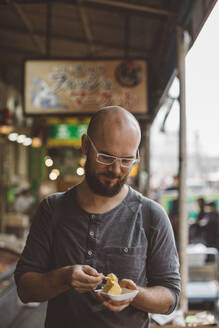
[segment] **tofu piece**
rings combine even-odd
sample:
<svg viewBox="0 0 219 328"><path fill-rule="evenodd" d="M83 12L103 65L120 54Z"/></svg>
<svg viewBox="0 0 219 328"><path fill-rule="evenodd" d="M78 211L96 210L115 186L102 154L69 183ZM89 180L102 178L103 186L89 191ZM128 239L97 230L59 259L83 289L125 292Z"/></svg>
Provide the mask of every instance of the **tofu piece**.
<svg viewBox="0 0 219 328"><path fill-rule="evenodd" d="M108 294L115 295L120 295L122 290L118 283L118 279L116 275L112 273L111 273L107 275L107 279L108 277L106 284L102 287L102 291Z"/></svg>

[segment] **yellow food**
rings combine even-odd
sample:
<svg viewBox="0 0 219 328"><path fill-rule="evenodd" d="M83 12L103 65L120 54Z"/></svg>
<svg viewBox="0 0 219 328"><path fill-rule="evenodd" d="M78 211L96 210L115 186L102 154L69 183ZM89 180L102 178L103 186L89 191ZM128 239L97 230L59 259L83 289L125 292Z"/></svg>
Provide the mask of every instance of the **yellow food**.
<svg viewBox="0 0 219 328"><path fill-rule="evenodd" d="M107 279L108 277L106 284L102 287L102 291L108 294L115 295L120 295L122 290L118 283L118 279L116 275L112 273L111 273L107 275Z"/></svg>
<svg viewBox="0 0 219 328"><path fill-rule="evenodd" d="M111 273L107 275L108 280L118 283L118 279L116 275L112 273Z"/></svg>

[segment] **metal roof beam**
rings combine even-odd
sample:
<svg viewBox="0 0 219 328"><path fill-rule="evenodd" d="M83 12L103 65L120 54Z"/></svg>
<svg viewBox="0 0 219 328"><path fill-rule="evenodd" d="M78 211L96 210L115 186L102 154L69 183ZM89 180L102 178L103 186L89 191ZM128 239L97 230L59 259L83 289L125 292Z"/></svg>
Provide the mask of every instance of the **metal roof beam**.
<svg viewBox="0 0 219 328"><path fill-rule="evenodd" d="M86 3L92 3L105 5L113 7L123 8L123 9L139 11L156 15L175 16L176 16L176 13L166 10L154 8L152 7L139 5L133 4L126 2L117 1L107 0L86 0Z"/></svg>
<svg viewBox="0 0 219 328"><path fill-rule="evenodd" d="M78 7L80 14L83 26L84 31L89 45L90 46L91 54L93 55L95 51L95 47L93 43L93 38L92 34L88 20L88 19L85 8L83 6L83 0L77 0Z"/></svg>
<svg viewBox="0 0 219 328"><path fill-rule="evenodd" d="M44 46L42 43L35 34L34 31L34 29L32 23L29 19L25 14L20 5L19 5L13 0L11 0L9 3L10 5L16 12L21 19L23 23L29 32L31 38L35 46L40 50L41 54L45 54L45 51Z"/></svg>
<svg viewBox="0 0 219 328"><path fill-rule="evenodd" d="M130 35L130 19L129 15L127 15L125 16L124 29L124 56L128 57L129 53Z"/></svg>
<svg viewBox="0 0 219 328"><path fill-rule="evenodd" d="M51 32L52 14L52 5L50 0L47 0L46 17L46 46L46 54L48 58L51 56ZM35 34L36 36L36 33Z"/></svg>
<svg viewBox="0 0 219 328"><path fill-rule="evenodd" d="M0 46L0 48L1 56L4 57L3 54L4 52L6 57L8 53L9 54L15 56L21 55L26 57L27 58L31 58L29 57L36 58L45 58L45 56L43 56L38 52L28 50L24 49L19 49L15 47L6 47ZM60 55L54 55L54 54L49 58L52 59L56 59L65 58L70 60L79 59L79 56ZM96 51L95 55L99 57L100 59L104 56L106 59L107 55L107 49L102 48L104 49L98 50ZM147 59L147 54L145 54L145 52L141 50L139 50L138 53L139 54L134 57L143 58ZM110 49L115 50L124 50L120 48L119 49L113 48L112 48ZM114 55L113 57L115 58L118 57ZM129 53L131 50L132 49L129 49ZM85 56L82 57L85 58ZM0 65L1 67L1 63Z"/></svg>
<svg viewBox="0 0 219 328"><path fill-rule="evenodd" d="M50 36L51 40L50 42L57 40L69 41L69 42L81 44L86 44L87 40L86 39L74 38L63 35L51 34ZM99 41L93 41L93 45L97 47L102 47L108 49L115 49L122 50L124 49L124 45L120 43L117 44L112 42L101 41L97 40ZM20 29L20 30L16 28L16 29L9 27L0 25L0 37L2 38L2 34L1 32L8 32L6 31L13 33L13 35L20 34L22 38L22 34L23 35L25 36L26 32L24 34L24 31ZM148 54L148 50L144 48L140 47L133 47L129 45L129 51L134 51ZM39 37L45 37L45 35L43 32L35 31L35 35Z"/></svg>
<svg viewBox="0 0 219 328"><path fill-rule="evenodd" d="M7 56L7 53L11 55L11 54L17 56L18 54L20 55L31 56L35 56L42 57L42 55L37 51L33 51L21 48L11 47L5 46L1 46L0 44L0 52L2 53L6 53Z"/></svg>

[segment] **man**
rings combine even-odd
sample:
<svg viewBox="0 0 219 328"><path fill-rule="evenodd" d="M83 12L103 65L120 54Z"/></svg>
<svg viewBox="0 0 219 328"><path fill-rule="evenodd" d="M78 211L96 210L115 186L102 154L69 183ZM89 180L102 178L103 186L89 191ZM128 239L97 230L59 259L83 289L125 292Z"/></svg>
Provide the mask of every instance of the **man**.
<svg viewBox="0 0 219 328"><path fill-rule="evenodd" d="M208 247L213 247L219 249L219 215L217 210L217 206L215 202L213 201L212 201L205 204L205 215L197 222L199 229L200 234L199 238L203 244L204 244Z"/></svg>
<svg viewBox="0 0 219 328"><path fill-rule="evenodd" d="M203 228L202 227L202 220L206 215L206 208L205 210L206 203L204 198L201 197L197 199L198 211L196 221L192 224L190 225L189 230L189 243L196 243L203 242L203 234L205 234L205 232ZM201 225L200 223L201 221Z"/></svg>
<svg viewBox="0 0 219 328"><path fill-rule="evenodd" d="M175 308L179 294L179 286L178 259L172 229L167 216L158 204L144 197L127 185L126 181L132 168L139 159L138 149L141 136L139 125L133 115L119 106L106 107L94 114L89 125L87 135L82 136L82 153L87 156L85 171L85 178L82 183L64 193L53 194L44 200L41 204L32 225L26 246L16 269L15 277L18 288L18 294L23 302L42 301L49 300L48 305L45 327L54 328L69 327L85 328L90 327L99 328L126 327L148 327L148 312L161 313L169 313ZM112 272L118 276L121 286L140 290L134 299L121 301L108 300L95 291L104 280L104 276Z"/></svg>

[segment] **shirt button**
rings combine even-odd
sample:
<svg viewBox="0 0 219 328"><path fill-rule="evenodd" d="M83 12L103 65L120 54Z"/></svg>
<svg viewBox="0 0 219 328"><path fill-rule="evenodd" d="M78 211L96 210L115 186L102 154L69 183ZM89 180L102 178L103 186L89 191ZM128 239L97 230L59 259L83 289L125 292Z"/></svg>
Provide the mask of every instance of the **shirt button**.
<svg viewBox="0 0 219 328"><path fill-rule="evenodd" d="M91 219L95 219L95 215L93 213L91 216Z"/></svg>
<svg viewBox="0 0 219 328"><path fill-rule="evenodd" d="M124 248L124 252L127 253L128 253L128 248Z"/></svg>
<svg viewBox="0 0 219 328"><path fill-rule="evenodd" d="M89 234L90 236L94 236L94 232L92 231L90 231Z"/></svg>
<svg viewBox="0 0 219 328"><path fill-rule="evenodd" d="M91 250L88 250L88 254L90 257L93 253Z"/></svg>

